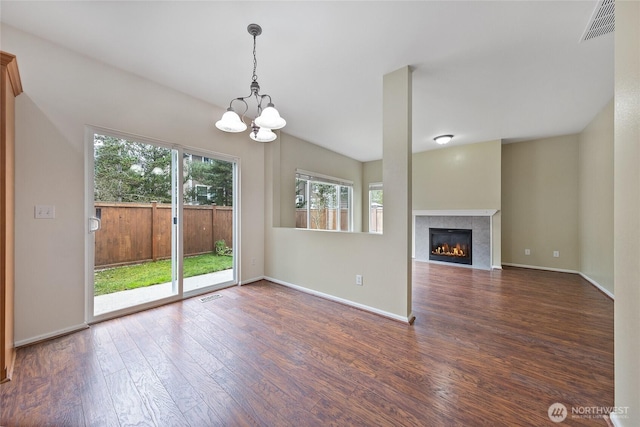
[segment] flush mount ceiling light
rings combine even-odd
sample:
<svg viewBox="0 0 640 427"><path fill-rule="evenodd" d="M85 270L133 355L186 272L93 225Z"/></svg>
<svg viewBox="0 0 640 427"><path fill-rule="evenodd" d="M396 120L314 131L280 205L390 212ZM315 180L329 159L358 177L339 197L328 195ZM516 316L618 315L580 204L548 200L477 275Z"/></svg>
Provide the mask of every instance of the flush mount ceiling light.
<svg viewBox="0 0 640 427"><path fill-rule="evenodd" d="M442 135L435 137L434 140L437 143L441 145L448 144L446 143L450 142L453 137L453 135Z"/></svg>
<svg viewBox="0 0 640 427"><path fill-rule="evenodd" d="M262 33L261 27L257 24L250 24L247 28L248 33L253 36L253 73L250 88L251 93L244 97L235 98L231 100L229 107L220 120L216 122L215 126L222 131L235 133L243 131L247 129L244 119L249 107L246 100L254 97L257 104L257 112L256 117L252 120L250 138L258 142L270 142L276 139L276 134L272 131L286 126L286 122L275 108L270 95L266 94L260 94L260 87L257 80L256 70L257 66L256 51L256 37ZM233 103L236 101L244 104L244 110L241 118L233 108ZM263 110L263 101L268 97L268 103Z"/></svg>

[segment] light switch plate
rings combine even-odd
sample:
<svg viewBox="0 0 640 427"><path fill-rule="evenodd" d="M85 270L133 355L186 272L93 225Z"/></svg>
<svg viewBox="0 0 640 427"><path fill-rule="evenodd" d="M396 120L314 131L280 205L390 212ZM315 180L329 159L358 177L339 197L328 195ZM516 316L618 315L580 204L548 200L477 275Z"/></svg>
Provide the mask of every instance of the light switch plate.
<svg viewBox="0 0 640 427"><path fill-rule="evenodd" d="M55 217L55 206L51 205L35 205L35 218L38 219L54 219Z"/></svg>

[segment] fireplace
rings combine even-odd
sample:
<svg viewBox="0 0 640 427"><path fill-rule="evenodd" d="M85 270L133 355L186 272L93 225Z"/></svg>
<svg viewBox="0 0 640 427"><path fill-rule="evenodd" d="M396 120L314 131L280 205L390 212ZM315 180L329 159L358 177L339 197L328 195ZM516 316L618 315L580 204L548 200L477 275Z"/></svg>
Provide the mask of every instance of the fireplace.
<svg viewBox="0 0 640 427"><path fill-rule="evenodd" d="M430 249L429 260L472 265L472 229L429 228L429 245Z"/></svg>

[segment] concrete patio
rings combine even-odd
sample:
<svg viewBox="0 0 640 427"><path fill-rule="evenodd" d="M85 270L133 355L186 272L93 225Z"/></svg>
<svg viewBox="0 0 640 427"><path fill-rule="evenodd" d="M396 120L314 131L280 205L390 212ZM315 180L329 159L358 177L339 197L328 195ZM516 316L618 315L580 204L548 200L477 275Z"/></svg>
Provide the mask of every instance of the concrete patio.
<svg viewBox="0 0 640 427"><path fill-rule="evenodd" d="M98 315L114 311L163 298L173 295L172 288L172 283L165 283L156 285L113 293L94 297L94 315ZM230 269L221 271L187 278L184 279L184 292L187 292L203 288L233 281L233 269Z"/></svg>

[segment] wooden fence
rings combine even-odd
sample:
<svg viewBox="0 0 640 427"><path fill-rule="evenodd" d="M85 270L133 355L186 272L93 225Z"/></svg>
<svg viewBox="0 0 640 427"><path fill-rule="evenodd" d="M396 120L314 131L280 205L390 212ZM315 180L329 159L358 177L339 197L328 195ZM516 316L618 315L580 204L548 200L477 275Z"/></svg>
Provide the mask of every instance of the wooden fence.
<svg viewBox="0 0 640 427"><path fill-rule="evenodd" d="M336 209L326 209L322 210L312 209L310 213L311 225L310 229L335 229ZM379 206L370 208L370 232L382 232L383 222L383 207ZM302 208L296 210L296 228L307 228L307 213L306 209ZM341 231L347 231L348 227L348 220L347 215L348 211L345 209L341 209Z"/></svg>
<svg viewBox="0 0 640 427"><path fill-rule="evenodd" d="M311 209L309 214L310 220L310 227L307 227L307 210L303 208L301 209L296 209L296 228L306 228L326 230L335 230L337 226L336 220L337 218L337 209ZM341 218L340 216L341 224L341 231L348 231L348 209L341 209Z"/></svg>
<svg viewBox="0 0 640 427"><path fill-rule="evenodd" d="M171 205L155 203L140 204L136 203L105 203L95 202L96 214L101 218L102 228L95 233L95 267L102 267L129 264L152 260L171 258L171 228L172 220ZM206 206L186 206L183 211L184 256L215 252L215 242L223 239L228 247L232 247L232 232L233 228L232 217L232 207Z"/></svg>
<svg viewBox="0 0 640 427"><path fill-rule="evenodd" d="M376 207L371 207L370 210L369 228L369 232L373 232L382 233L383 229L383 208L381 205Z"/></svg>

